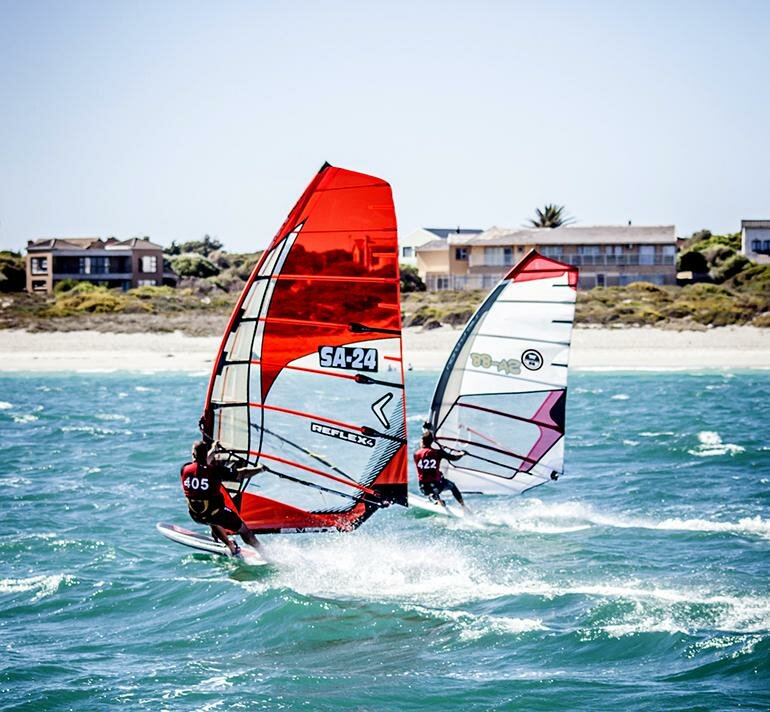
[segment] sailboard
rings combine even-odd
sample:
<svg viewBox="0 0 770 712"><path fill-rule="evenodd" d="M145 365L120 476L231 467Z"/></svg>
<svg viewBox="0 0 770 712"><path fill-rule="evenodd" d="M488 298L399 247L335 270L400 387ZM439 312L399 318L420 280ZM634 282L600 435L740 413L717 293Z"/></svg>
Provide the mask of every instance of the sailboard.
<svg viewBox="0 0 770 712"><path fill-rule="evenodd" d="M227 546L209 536L205 536L174 524L158 523L155 527L162 535L175 542L202 552L228 557L237 558L250 566L260 566L268 563L256 549L247 545L240 545L240 553L234 557Z"/></svg>
<svg viewBox="0 0 770 712"><path fill-rule="evenodd" d="M456 504L449 502L444 506L426 497L409 492L408 500L410 509L418 510L429 514L433 514L461 519L466 518L466 514L462 507Z"/></svg>
<svg viewBox="0 0 770 712"><path fill-rule="evenodd" d="M352 530L381 508L393 503L406 505L407 487L405 407L402 359L399 264L395 213L390 185L382 179L325 164L307 187L249 277L232 314L216 356L200 425L205 440L222 444L221 463L239 466L262 466L264 470L242 483L224 483L243 520L256 533Z"/></svg>
<svg viewBox="0 0 770 712"><path fill-rule="evenodd" d="M577 268L548 258L532 250L503 278L474 313L457 341L437 382L426 427L431 430L439 447L467 453L459 460L448 463L447 475L464 494L504 494L519 493L557 478L563 473L565 417L569 350L574 316L578 275Z"/></svg>

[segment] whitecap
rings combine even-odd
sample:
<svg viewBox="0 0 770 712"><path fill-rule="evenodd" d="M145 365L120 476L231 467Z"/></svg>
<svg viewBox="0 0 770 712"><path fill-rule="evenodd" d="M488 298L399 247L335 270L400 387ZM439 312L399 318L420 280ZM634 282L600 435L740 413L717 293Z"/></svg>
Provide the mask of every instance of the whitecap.
<svg viewBox="0 0 770 712"><path fill-rule="evenodd" d="M724 443L718 433L714 431L702 431L698 433L699 445L697 449L688 450L688 453L694 456L701 457L721 456L727 454L733 455L739 453L744 452L745 448L739 445L728 443Z"/></svg>
<svg viewBox="0 0 770 712"><path fill-rule="evenodd" d="M619 400L624 401L629 399L629 395L628 395L624 393L620 393L622 394L618 394L611 396L611 400Z"/></svg>
<svg viewBox="0 0 770 712"><path fill-rule="evenodd" d="M606 514L597 511L589 505L580 502L544 503L536 497L514 506L499 504L477 509L475 513L482 522L505 526L517 531L528 531L536 533L564 533L583 530L596 525L623 529L633 528L659 530L727 533L759 536L770 540L770 520L757 516L740 518L736 523L696 518L669 518L658 521L636 517L626 517L621 514Z"/></svg>
<svg viewBox="0 0 770 712"><path fill-rule="evenodd" d="M126 416L119 414L103 413L99 413L94 416L97 420L108 421L117 421L129 423L131 419Z"/></svg>
<svg viewBox="0 0 770 712"><path fill-rule="evenodd" d="M64 583L68 583L72 581L72 577L64 574L58 574L45 576L43 575L17 579L0 579L0 593L11 593L36 592L30 601L34 602L46 597L50 596L57 592L60 586Z"/></svg>
<svg viewBox="0 0 770 712"><path fill-rule="evenodd" d="M0 401L0 410L5 410L9 409L13 407L13 404L9 402L4 401Z"/></svg>
<svg viewBox="0 0 770 712"><path fill-rule="evenodd" d="M34 422L38 420L38 416L31 414L23 414L21 415L13 415L12 418L15 423L24 424Z"/></svg>

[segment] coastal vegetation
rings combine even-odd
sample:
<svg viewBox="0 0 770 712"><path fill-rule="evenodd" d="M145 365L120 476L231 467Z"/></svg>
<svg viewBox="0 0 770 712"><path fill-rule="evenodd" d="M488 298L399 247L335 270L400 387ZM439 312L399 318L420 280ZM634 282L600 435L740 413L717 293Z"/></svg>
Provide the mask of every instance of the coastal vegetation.
<svg viewBox="0 0 770 712"><path fill-rule="evenodd" d="M176 288L142 286L124 292L73 280L60 281L51 295L25 294L23 259L16 253L0 252L0 291L6 292L0 299L0 328L23 328L31 330L172 331L217 335L261 253L227 253L217 241L206 235L203 239L168 247L165 257L180 279ZM610 327L655 326L676 329L703 329L734 324L770 327L770 266L755 264L739 253L740 235L714 235L703 229L685 242L678 257L678 270L692 273L691 283L680 286L660 286L642 281L622 286L579 290L575 324ZM486 295L484 290L428 292L414 267L401 266L402 317L404 326L431 329L444 325L463 326Z"/></svg>

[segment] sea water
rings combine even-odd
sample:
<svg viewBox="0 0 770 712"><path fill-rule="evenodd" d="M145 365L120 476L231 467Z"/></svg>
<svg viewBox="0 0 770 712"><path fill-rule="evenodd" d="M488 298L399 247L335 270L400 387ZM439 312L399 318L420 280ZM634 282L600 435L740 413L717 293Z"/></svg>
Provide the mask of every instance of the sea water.
<svg viewBox="0 0 770 712"><path fill-rule="evenodd" d="M228 560L191 552L157 535L153 525L162 520L189 525L177 475L194 438L207 378L205 374L92 373L0 376L0 490L3 494L0 545L0 710L348 710L767 709L770 705L770 373L756 372L572 373L569 396L566 474L517 498L469 498L484 528L393 507L377 514L354 533L263 537L274 566L252 571ZM436 374L408 374L409 441L415 446Z"/></svg>

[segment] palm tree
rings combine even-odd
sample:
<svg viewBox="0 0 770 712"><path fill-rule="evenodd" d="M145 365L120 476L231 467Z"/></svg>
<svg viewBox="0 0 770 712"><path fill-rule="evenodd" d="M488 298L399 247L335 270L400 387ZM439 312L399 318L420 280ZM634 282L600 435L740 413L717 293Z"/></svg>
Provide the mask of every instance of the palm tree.
<svg viewBox="0 0 770 712"><path fill-rule="evenodd" d="M530 219L531 227L540 228L555 228L568 225L574 222L573 218L567 216L564 212L564 206L560 206L553 204L546 204L543 209L536 209L536 219Z"/></svg>

